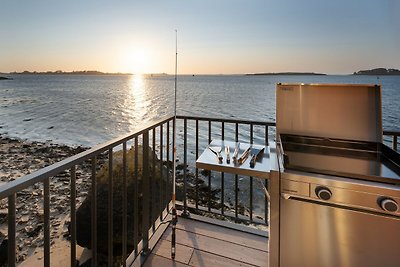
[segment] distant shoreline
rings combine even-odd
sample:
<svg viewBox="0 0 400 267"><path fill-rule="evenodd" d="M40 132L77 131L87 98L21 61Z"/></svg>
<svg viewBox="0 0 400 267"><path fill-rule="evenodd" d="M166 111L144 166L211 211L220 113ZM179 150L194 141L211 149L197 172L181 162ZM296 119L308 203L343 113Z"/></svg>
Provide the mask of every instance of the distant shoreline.
<svg viewBox="0 0 400 267"><path fill-rule="evenodd" d="M400 75L400 70L396 69L377 68L376 69L366 70L361 70L357 72L354 72L353 75L362 75L379 76L385 76Z"/></svg>
<svg viewBox="0 0 400 267"><path fill-rule="evenodd" d="M319 76L322 75L328 75L323 73L305 72L279 72L277 73L261 73L245 74L247 76L261 76L278 75L297 75L295 76L302 75L306 76L315 75Z"/></svg>
<svg viewBox="0 0 400 267"><path fill-rule="evenodd" d="M130 73L108 73L97 71L74 71L70 72L60 71L48 71L44 72L30 71L25 71L21 72L11 72L8 74L13 75L133 75Z"/></svg>

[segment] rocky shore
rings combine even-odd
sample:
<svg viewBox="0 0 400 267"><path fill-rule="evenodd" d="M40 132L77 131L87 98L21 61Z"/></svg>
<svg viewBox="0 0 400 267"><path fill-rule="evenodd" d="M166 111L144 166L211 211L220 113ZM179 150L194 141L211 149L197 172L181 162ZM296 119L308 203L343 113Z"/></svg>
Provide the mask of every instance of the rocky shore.
<svg viewBox="0 0 400 267"><path fill-rule="evenodd" d="M86 150L84 147L71 147L57 144L37 142L15 139L0 135L1 148L0 153L0 185L9 182ZM43 183L38 183L17 193L16 208L16 219L17 261L24 266L41 265L43 260ZM57 257L61 257L54 262L69 265L64 258L69 259L69 240L70 234L68 229L70 221L70 171L65 171L51 179L50 188L50 230L52 261ZM78 242L82 247L78 247L78 251L82 252L84 247L90 247L90 215L90 197L87 198L91 184L91 166L89 161L77 166L76 174L77 198L77 233ZM198 188L198 195L199 205L207 206L209 189L203 179L196 179L194 174L187 171L187 194L189 203L194 203L197 194L194 188ZM7 262L7 199L1 199L0 204L0 267ZM102 165L107 159L106 155L97 157L99 162L97 174L98 188L98 199L107 199L106 185L100 186L106 182L108 175L107 164ZM114 185L115 207L121 206L120 192L121 188L118 177L121 176L122 152L117 150L114 154ZM183 164L177 164L177 199L183 199ZM211 208L220 209L219 189L211 189ZM132 155L134 150L130 149L127 155L128 159L128 177L133 177ZM163 162L165 178L160 178L159 183L165 183L168 164L171 176L172 162ZM98 200L99 216L107 218L105 204ZM121 220L120 212L117 208L114 220ZM118 237L114 242L114 246L118 247L120 241ZM249 212L241 206L241 215ZM103 228L106 224L102 225L98 217L99 229ZM132 194L132 186L128 185L128 193ZM224 210L232 210L232 207L224 205ZM143 165L139 159L139 174ZM114 236L121 236L117 228ZM151 152L150 159L157 156ZM205 171L202 176L209 176ZM107 244L105 239L101 243ZM157 168L156 173L161 172ZM102 240L101 235L98 240Z"/></svg>
<svg viewBox="0 0 400 267"><path fill-rule="evenodd" d="M87 148L79 147L74 148L67 146L49 143L33 142L10 138L0 135L0 142L1 146L0 155L0 185L19 178L25 175L60 161L85 150ZM17 193L16 206L16 219L17 261L22 262L28 257L37 253L37 248L43 247L43 218L44 214L43 205L43 184L39 183L31 187L23 190ZM51 231L51 243L53 244L63 239L68 235L70 193L69 186L70 180L69 172L64 172L51 179L50 192L50 199L51 207L50 211ZM0 267L7 261L5 250L7 246L7 219L8 215L7 204L7 199L1 199L0 204ZM90 164L84 164L77 167L76 175L77 179L77 206L86 198L90 182L89 176Z"/></svg>

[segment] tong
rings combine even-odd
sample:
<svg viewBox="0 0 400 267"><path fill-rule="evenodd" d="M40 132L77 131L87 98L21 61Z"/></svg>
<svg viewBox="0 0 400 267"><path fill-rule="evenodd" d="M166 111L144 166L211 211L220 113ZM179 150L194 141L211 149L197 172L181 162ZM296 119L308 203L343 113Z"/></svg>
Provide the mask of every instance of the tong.
<svg viewBox="0 0 400 267"><path fill-rule="evenodd" d="M209 147L211 146L207 147L217 156L219 163L222 163L223 159L222 155L221 154L222 148L220 147Z"/></svg>
<svg viewBox="0 0 400 267"><path fill-rule="evenodd" d="M249 146L241 155L238 160L237 160L239 164L243 164L245 162L249 155L250 154L251 146Z"/></svg>
<svg viewBox="0 0 400 267"><path fill-rule="evenodd" d="M226 160L227 164L230 164L230 149L228 145L225 146Z"/></svg>
<svg viewBox="0 0 400 267"><path fill-rule="evenodd" d="M237 161L237 159L240 147L240 143L238 143L240 142L236 143L235 149L232 157L233 161Z"/></svg>

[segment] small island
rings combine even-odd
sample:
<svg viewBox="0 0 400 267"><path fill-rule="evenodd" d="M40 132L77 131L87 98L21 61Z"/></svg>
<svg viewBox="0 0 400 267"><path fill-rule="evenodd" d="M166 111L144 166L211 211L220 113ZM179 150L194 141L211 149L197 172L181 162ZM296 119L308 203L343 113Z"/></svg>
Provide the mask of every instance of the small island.
<svg viewBox="0 0 400 267"><path fill-rule="evenodd" d="M394 69L388 68L390 69L382 68L374 68L376 69L366 70L361 70L357 72L354 72L353 75L371 75L375 76L390 75L400 75L400 70L396 69Z"/></svg>
<svg viewBox="0 0 400 267"><path fill-rule="evenodd" d="M327 75L323 73L307 72L278 72L276 73L260 73L246 74L247 76L258 75L294 75L292 76L297 75L295 76L300 75L308 76L313 75Z"/></svg>

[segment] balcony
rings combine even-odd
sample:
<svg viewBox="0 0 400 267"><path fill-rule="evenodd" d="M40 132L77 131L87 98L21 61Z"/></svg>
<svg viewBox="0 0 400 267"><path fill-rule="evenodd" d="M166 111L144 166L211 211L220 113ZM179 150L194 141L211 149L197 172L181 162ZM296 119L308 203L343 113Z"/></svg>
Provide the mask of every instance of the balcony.
<svg viewBox="0 0 400 267"><path fill-rule="evenodd" d="M135 132L108 142L8 183L0 186L0 200L6 200L7 213L8 265L15 266L19 261L18 237L24 238L23 227L16 222L22 215L21 196L35 187L44 192L34 197L42 205L37 208L43 210L41 216L29 219L37 220L43 235L42 245L37 246L43 255L36 263L40 266L66 265L75 266L78 258L82 264L79 234L82 230L77 226L81 220L77 211L82 202L76 193L81 191L82 176L89 177L90 187L87 193L91 201L86 204L89 209L87 222L90 226L87 231L90 237L89 244L92 249L85 252L92 266L108 265L137 266L166 266L170 265L185 266L266 266L268 262L268 202L256 178L195 169L195 160L211 140L218 139L267 145L274 136L274 123L264 122L178 116L176 122L172 116L142 127ZM180 216L177 232L177 256L175 265L170 259L170 222L172 182L173 124L176 123L178 164L177 179L177 197ZM52 209L59 209L51 201L55 183L61 175L70 187L66 194L68 206L61 208L67 213L68 237L55 237L50 234L59 226L52 215ZM68 243L68 259L61 262L53 255L59 252L53 244L58 240ZM386 142L392 143L393 148L397 150L397 138L400 132L384 132ZM263 180L264 186L268 187L268 180ZM101 225L99 219L107 218Z"/></svg>

